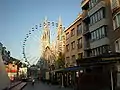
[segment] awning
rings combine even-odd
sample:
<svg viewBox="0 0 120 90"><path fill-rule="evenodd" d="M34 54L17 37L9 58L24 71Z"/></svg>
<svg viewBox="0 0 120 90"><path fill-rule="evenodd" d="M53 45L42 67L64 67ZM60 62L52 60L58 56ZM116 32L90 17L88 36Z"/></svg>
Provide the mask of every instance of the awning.
<svg viewBox="0 0 120 90"><path fill-rule="evenodd" d="M52 72L61 72L70 71L83 70L83 67L77 66L73 66L75 67L71 67L59 69L51 71Z"/></svg>
<svg viewBox="0 0 120 90"><path fill-rule="evenodd" d="M109 53L111 54L106 54L93 57L84 58L82 59L77 59L76 61L78 66L79 65L86 65L84 64L88 65L99 64L103 64L116 63L118 61L120 61L120 53Z"/></svg>

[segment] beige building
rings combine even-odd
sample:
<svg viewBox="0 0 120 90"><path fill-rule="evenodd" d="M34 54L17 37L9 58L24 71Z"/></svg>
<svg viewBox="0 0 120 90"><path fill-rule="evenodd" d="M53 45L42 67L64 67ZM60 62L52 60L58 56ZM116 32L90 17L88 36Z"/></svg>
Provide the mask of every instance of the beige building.
<svg viewBox="0 0 120 90"><path fill-rule="evenodd" d="M82 24L82 16L80 13L79 15L75 21L67 28L65 30L65 63L66 67L75 66L76 64L76 58L82 58L83 56L84 51L83 48L83 37L82 32L83 34L82 27L83 29Z"/></svg>

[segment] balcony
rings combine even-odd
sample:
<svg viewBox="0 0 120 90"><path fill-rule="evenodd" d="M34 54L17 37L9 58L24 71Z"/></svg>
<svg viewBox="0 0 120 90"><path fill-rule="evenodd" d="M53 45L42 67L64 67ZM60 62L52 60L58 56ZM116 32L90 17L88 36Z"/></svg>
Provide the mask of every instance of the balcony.
<svg viewBox="0 0 120 90"><path fill-rule="evenodd" d="M112 12L115 12L119 7L120 9L120 1L118 0L116 0L112 3L111 4Z"/></svg>
<svg viewBox="0 0 120 90"><path fill-rule="evenodd" d="M120 11L120 1L116 1L115 3L111 5L113 15L114 15L118 12Z"/></svg>
<svg viewBox="0 0 120 90"><path fill-rule="evenodd" d="M87 18L88 16L88 10L83 10L82 16L83 18L83 20Z"/></svg>
<svg viewBox="0 0 120 90"><path fill-rule="evenodd" d="M88 4L89 0L82 0L81 5L82 9L84 6L89 6L89 2Z"/></svg>

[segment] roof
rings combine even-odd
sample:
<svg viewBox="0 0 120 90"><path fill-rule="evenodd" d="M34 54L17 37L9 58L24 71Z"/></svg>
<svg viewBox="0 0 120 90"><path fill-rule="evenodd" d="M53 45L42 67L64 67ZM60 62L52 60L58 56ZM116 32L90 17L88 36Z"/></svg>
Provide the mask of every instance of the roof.
<svg viewBox="0 0 120 90"><path fill-rule="evenodd" d="M81 19L82 19L82 14L79 14L78 16L73 23L68 26L65 30L65 32L70 28L78 21Z"/></svg>
<svg viewBox="0 0 120 90"><path fill-rule="evenodd" d="M51 72L57 72L70 71L74 71L79 70L83 70L83 67L79 66L75 66L73 67L63 68L54 70Z"/></svg>

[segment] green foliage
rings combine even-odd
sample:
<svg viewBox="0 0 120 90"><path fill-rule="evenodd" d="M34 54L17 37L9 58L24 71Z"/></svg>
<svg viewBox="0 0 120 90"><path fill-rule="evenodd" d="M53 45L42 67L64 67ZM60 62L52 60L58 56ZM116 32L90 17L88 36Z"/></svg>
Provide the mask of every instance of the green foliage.
<svg viewBox="0 0 120 90"><path fill-rule="evenodd" d="M60 51L58 58L57 56L57 58L56 63L58 68L64 68L65 62L64 61L64 57Z"/></svg>

